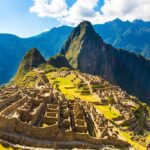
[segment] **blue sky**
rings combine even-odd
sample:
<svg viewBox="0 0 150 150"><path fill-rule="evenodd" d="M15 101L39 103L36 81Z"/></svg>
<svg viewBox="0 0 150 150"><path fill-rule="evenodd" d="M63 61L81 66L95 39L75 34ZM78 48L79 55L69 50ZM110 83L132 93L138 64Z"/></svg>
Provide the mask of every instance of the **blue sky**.
<svg viewBox="0 0 150 150"><path fill-rule="evenodd" d="M29 12L29 8L33 5L33 1L31 0L0 0L0 23L0 33L10 33L25 37L32 35L38 34L46 29L49 29L55 26L58 26L59 24L59 23L56 19L52 19L47 17L43 18L38 17L37 15Z"/></svg>
<svg viewBox="0 0 150 150"><path fill-rule="evenodd" d="M75 26L80 22L84 20L88 20L95 24L103 23L114 19L119 18L123 20L128 20L132 21L135 19L142 19L146 21L150 21L150 10L149 12L150 5L149 0L91 0L0 0L0 33L8 33L15 34L22 37L26 37L38 34L46 30L48 30L54 27L62 25L68 25Z"/></svg>
<svg viewBox="0 0 150 150"><path fill-rule="evenodd" d="M60 23L54 18L45 17L43 18L37 16L36 14L32 13L29 12L29 8L34 4L33 0L0 0L0 21L1 19L0 28L0 33L8 33L15 34L22 37L27 37L29 36L38 34L44 31L60 25ZM75 0L67 0L67 3L70 8L73 4L74 4Z"/></svg>

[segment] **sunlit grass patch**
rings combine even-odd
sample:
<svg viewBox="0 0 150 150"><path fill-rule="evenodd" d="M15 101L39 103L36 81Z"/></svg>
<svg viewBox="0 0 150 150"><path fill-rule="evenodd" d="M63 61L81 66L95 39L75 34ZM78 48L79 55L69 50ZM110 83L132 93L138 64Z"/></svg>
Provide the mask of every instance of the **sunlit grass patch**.
<svg viewBox="0 0 150 150"><path fill-rule="evenodd" d="M97 110L101 113L103 113L106 118L111 119L111 120L120 116L120 113L114 108L112 108L108 105L96 105Z"/></svg>
<svg viewBox="0 0 150 150"><path fill-rule="evenodd" d="M12 150L14 149L9 146L6 146L2 144L0 144L0 150Z"/></svg>
<svg viewBox="0 0 150 150"><path fill-rule="evenodd" d="M132 146L134 148L136 149L134 150L145 150L148 149L144 146L143 146L137 142L133 141L132 138L131 132L126 132L128 131L125 132L118 130L120 135L122 136L124 140L128 141Z"/></svg>
<svg viewBox="0 0 150 150"><path fill-rule="evenodd" d="M73 97L77 97L83 100L85 100L91 102L97 102L98 100L92 95L91 95L89 91L81 87L82 88L77 88L77 84L81 83L80 82L80 79L75 77L77 76L74 74L73 73L65 77L56 77L58 76L54 73L49 73L46 75L52 84L55 89L56 89L56 85L57 85L60 91L65 95L67 99L72 100L75 98ZM83 93L86 91L86 94Z"/></svg>
<svg viewBox="0 0 150 150"><path fill-rule="evenodd" d="M48 124L42 124L41 128L42 127L48 127Z"/></svg>

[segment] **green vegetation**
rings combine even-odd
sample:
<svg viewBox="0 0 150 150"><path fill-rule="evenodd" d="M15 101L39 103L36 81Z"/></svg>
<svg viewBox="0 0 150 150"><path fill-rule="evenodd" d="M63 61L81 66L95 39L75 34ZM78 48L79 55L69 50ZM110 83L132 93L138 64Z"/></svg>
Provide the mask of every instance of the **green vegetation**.
<svg viewBox="0 0 150 150"><path fill-rule="evenodd" d="M77 69L78 65L78 57L82 48L82 41L84 34L85 36L85 31L86 29L85 28L81 30L80 34L78 34L74 33L76 34L74 38L73 36L73 40L69 42L71 43L68 50L67 51L65 55L69 62L73 67L73 68ZM80 30L79 28L78 30Z"/></svg>
<svg viewBox="0 0 150 150"><path fill-rule="evenodd" d="M48 127L48 124L42 124L42 126L43 128Z"/></svg>
<svg viewBox="0 0 150 150"><path fill-rule="evenodd" d="M12 150L14 149L9 146L8 145L0 144L0 150Z"/></svg>
<svg viewBox="0 0 150 150"><path fill-rule="evenodd" d="M57 77L57 75L60 75L56 73L58 72L52 72L54 73L50 73L46 74L46 75L52 84L55 89L58 88L56 89L60 88L58 89L70 100L75 98L73 97L78 97L83 100L86 100L92 102L98 102L98 99L96 98L88 92L85 89L86 93L87 94L83 94L84 89L81 88L83 87L78 87L78 88L75 86L81 82L80 79L76 78L75 74L71 74L66 77Z"/></svg>
<svg viewBox="0 0 150 150"><path fill-rule="evenodd" d="M146 142L147 144L150 143L150 134L148 132L148 135L146 137Z"/></svg>
<svg viewBox="0 0 150 150"><path fill-rule="evenodd" d="M34 49L29 50L24 57L21 63L20 64L19 68L15 77L14 78L14 82L19 82L20 79L24 77L23 76L34 68L36 68L40 66L41 64L46 63L45 59L43 57L40 53L36 48L32 48Z"/></svg>
<svg viewBox="0 0 150 150"><path fill-rule="evenodd" d="M39 67L39 69L45 71L43 72L47 73L54 71L57 71L58 69L46 63L45 64L41 64Z"/></svg>
<svg viewBox="0 0 150 150"><path fill-rule="evenodd" d="M19 86L27 87L27 88L31 87L35 87L36 83L40 82L41 81L42 81L41 77L39 75L37 70L33 70L31 71L30 71L21 79L20 80L18 83Z"/></svg>
<svg viewBox="0 0 150 150"><path fill-rule="evenodd" d="M114 108L112 108L108 105L96 105L97 110L101 113L103 113L106 118L112 120L115 118L119 117L120 116L121 116L119 112Z"/></svg>
<svg viewBox="0 0 150 150"><path fill-rule="evenodd" d="M60 68L64 67L68 68L72 68L68 61L64 55L59 53L60 54L57 54L49 59L48 61L48 65L49 64L55 67L56 68Z"/></svg>
<svg viewBox="0 0 150 150"><path fill-rule="evenodd" d="M128 131L125 132L121 131L118 129L119 134L123 137L123 139L127 140L133 147L134 148L136 149L134 150L144 150L148 149L144 146L143 146L140 144L132 140L133 135L132 137L133 132L126 132Z"/></svg>

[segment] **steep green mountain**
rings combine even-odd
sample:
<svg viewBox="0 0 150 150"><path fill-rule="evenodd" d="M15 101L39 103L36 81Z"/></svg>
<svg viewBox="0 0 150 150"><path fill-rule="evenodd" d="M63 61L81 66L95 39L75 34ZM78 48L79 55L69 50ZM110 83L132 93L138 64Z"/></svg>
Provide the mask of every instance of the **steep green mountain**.
<svg viewBox="0 0 150 150"><path fill-rule="evenodd" d="M68 68L72 68L70 64L69 65L68 61L65 56L59 53L60 54L57 54L49 59L48 61L48 65L49 64L57 68L65 67Z"/></svg>
<svg viewBox="0 0 150 150"><path fill-rule="evenodd" d="M110 45L106 44L105 43L101 38L94 30L90 22L85 21L75 28L69 37L61 51L62 54L64 54L70 63L74 68L79 70L82 72L88 73L96 75L100 75L113 84L119 85L121 88L138 97L142 100L146 100L150 103L149 99L150 95L150 61L141 56L135 54L124 50L118 49L115 48Z"/></svg>
<svg viewBox="0 0 150 150"><path fill-rule="evenodd" d="M61 26L63 27L54 28L51 30L35 36L27 38L22 38L9 34L0 34L0 84L8 82L11 78L16 72L19 65L19 63L22 59L27 49L31 49L33 47L37 47L35 48L40 49L42 55L46 58L48 58L58 53L61 49L64 43L67 39L73 29L72 27L65 26ZM150 55L150 22L146 22L139 20L135 20L134 22L130 22L128 21L124 22L118 19L115 20L104 24L95 25L94 28L97 33L102 37L105 42L111 44L116 47L119 48L123 48L133 52L141 54L149 59Z"/></svg>
<svg viewBox="0 0 150 150"><path fill-rule="evenodd" d="M32 49L28 51L21 62L16 75L14 78L14 81L21 79L25 74L33 69L38 67L42 64L46 63L46 62L44 58L36 48L32 48Z"/></svg>

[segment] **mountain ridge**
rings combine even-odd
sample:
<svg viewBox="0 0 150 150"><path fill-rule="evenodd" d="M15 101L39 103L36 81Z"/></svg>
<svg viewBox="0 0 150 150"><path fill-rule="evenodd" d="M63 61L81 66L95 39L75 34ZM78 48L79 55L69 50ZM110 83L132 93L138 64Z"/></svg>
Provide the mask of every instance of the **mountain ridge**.
<svg viewBox="0 0 150 150"><path fill-rule="evenodd" d="M20 62L28 49L35 47L40 50L43 56L47 59L52 56L58 53L61 49L64 43L73 29L74 28L65 26L63 27L53 28L53 29L47 32L45 32L39 35L27 38L21 38L17 36L12 36L9 34L0 34L0 51L1 49L0 58L0 65L1 63L0 70L1 77L0 80L0 84L8 82L13 76L16 72ZM123 48L133 52L136 52L143 55L147 58L149 58L150 54L150 47L149 42L150 44L149 38L150 40L150 23L148 22L138 21L132 22L132 23L128 21L124 22L118 19L101 25L95 25L94 28L99 35L101 35L105 42L111 44L116 47L119 48Z"/></svg>

